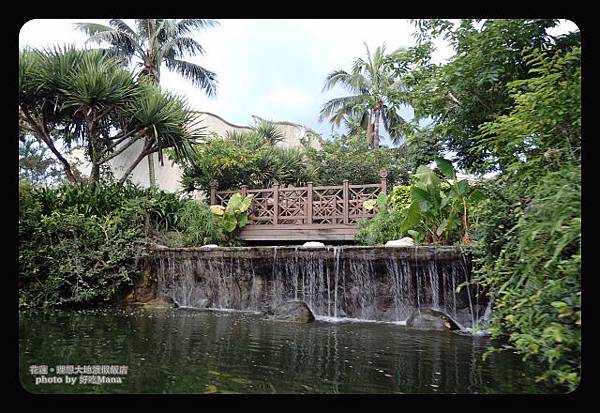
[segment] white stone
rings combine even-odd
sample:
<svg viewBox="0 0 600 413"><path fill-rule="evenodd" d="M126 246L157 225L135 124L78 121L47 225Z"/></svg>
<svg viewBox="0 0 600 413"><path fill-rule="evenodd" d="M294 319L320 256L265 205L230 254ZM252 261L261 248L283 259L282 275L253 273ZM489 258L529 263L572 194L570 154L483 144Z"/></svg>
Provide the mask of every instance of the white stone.
<svg viewBox="0 0 600 413"><path fill-rule="evenodd" d="M209 244L205 245L200 247L201 248L218 248L219 246L215 244Z"/></svg>
<svg viewBox="0 0 600 413"><path fill-rule="evenodd" d="M412 238L408 237L404 237L398 240L391 240L386 242L385 246L388 247L410 247L415 246L414 240Z"/></svg>
<svg viewBox="0 0 600 413"><path fill-rule="evenodd" d="M321 248L326 246L323 243L319 242L310 241L303 244L302 247L313 248L317 248L315 247Z"/></svg>

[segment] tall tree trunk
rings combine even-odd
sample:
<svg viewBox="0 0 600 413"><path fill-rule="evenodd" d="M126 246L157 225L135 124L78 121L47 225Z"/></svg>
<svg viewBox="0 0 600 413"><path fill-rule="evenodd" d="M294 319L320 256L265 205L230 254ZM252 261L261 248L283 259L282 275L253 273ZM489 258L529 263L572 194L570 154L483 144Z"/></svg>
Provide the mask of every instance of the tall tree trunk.
<svg viewBox="0 0 600 413"><path fill-rule="evenodd" d="M379 125L380 121L381 109L377 108L375 111L374 129L373 134L373 147L374 149L378 149L380 145L379 132Z"/></svg>
<svg viewBox="0 0 600 413"><path fill-rule="evenodd" d="M148 80L155 85L159 86L159 66L158 68L155 62L154 55L151 50L147 50L147 59L145 63ZM156 188L156 176L154 158L153 152L148 155L148 165L149 183L151 188ZM150 25L149 27L149 34L150 32ZM160 62L157 64L160 65Z"/></svg>
<svg viewBox="0 0 600 413"><path fill-rule="evenodd" d="M373 145L373 124L369 121L367 127L367 142L369 147L372 147Z"/></svg>
<svg viewBox="0 0 600 413"><path fill-rule="evenodd" d="M155 189L156 185L155 167L154 160L154 154L150 153L147 158L148 162L149 179L150 187Z"/></svg>
<svg viewBox="0 0 600 413"><path fill-rule="evenodd" d="M90 179L92 187L95 187L99 180L100 176L100 166L99 162L100 157L98 145L98 139L96 126L93 120L96 114L92 112L90 117L86 118L86 124L88 131L88 142L91 162L92 164L91 168Z"/></svg>

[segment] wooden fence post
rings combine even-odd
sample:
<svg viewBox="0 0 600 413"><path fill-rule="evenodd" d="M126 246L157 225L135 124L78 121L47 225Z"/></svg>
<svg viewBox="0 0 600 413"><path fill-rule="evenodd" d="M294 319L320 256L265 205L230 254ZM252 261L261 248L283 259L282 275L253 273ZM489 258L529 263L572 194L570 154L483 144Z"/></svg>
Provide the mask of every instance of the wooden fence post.
<svg viewBox="0 0 600 413"><path fill-rule="evenodd" d="M306 210L306 223L308 224L312 224L313 222L313 183L308 181L307 186L308 184L307 189Z"/></svg>
<svg viewBox="0 0 600 413"><path fill-rule="evenodd" d="M211 205L216 205L217 203L217 198L216 194L218 185L218 181L214 179L210 181L210 201Z"/></svg>
<svg viewBox="0 0 600 413"><path fill-rule="evenodd" d="M247 195L247 185L242 185L241 188L241 194L244 199Z"/></svg>
<svg viewBox="0 0 600 413"><path fill-rule="evenodd" d="M381 181L381 191L384 193L388 192L387 191L387 171L381 171L380 175Z"/></svg>
<svg viewBox="0 0 600 413"><path fill-rule="evenodd" d="M345 179L343 181L343 223L348 225L349 221L349 180Z"/></svg>
<svg viewBox="0 0 600 413"><path fill-rule="evenodd" d="M272 188L273 188L273 206L274 210L273 221L273 225L277 225L278 224L279 212L279 186L278 184L274 184Z"/></svg>

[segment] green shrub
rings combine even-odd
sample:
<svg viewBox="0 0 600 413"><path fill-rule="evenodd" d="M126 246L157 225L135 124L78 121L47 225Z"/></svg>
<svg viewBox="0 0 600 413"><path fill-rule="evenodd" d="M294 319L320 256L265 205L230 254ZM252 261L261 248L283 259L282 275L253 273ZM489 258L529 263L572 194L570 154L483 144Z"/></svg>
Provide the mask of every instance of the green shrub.
<svg viewBox="0 0 600 413"><path fill-rule="evenodd" d="M87 216L69 211L65 212L54 211L49 215L40 215L37 219L30 217L19 222L19 287L20 305L28 307L102 303L114 299L127 287L131 286L138 275L137 260L145 254L144 250L145 242L143 224L143 216L139 210L118 210L105 217Z"/></svg>
<svg viewBox="0 0 600 413"><path fill-rule="evenodd" d="M181 212L179 224L183 235L183 239L186 246L195 246L213 243L220 245L228 245L231 240L228 232L226 232L221 220L211 212L207 204L198 202L190 199L184 206Z"/></svg>
<svg viewBox="0 0 600 413"><path fill-rule="evenodd" d="M408 185L398 185L393 187L390 197L390 204L391 208L395 211L404 212L409 208L411 203L410 186Z"/></svg>
<svg viewBox="0 0 600 413"><path fill-rule="evenodd" d="M515 226L496 228L502 233L498 258L492 259L488 256L479 259L479 279L482 284L490 286L495 292L494 320L492 332L496 336L506 336L512 346L524 354L526 358L535 356L547 363L548 369L540 379L548 379L571 388L576 387L579 381L581 364L580 352L581 328L581 196L580 165L574 165L546 175L531 192L532 198L522 205L515 205L511 212L518 219ZM486 207L497 211L497 204L490 202Z"/></svg>
<svg viewBox="0 0 600 413"><path fill-rule="evenodd" d="M123 186L110 182L103 182L93 187L89 184L65 184L52 188L34 188L26 182L21 182L19 188L19 302L21 307L27 307L94 304L111 301L132 284L140 273L137 265L138 259L146 254L145 247L148 242L157 240L178 243L179 236L173 236L181 231L185 245L201 245L212 242L228 246L238 241L225 231L219 219L211 213L207 205L169 193L142 188L130 184Z"/></svg>

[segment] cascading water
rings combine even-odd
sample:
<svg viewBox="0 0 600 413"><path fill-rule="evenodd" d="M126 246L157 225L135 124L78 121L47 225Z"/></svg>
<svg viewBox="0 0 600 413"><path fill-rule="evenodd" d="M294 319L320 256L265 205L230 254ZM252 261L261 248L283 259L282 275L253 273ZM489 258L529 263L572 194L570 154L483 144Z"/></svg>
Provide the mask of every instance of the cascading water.
<svg viewBox="0 0 600 413"><path fill-rule="evenodd" d="M286 247L216 248L209 251L200 249L172 250L156 250L152 270L156 277L158 294L169 296L181 306L249 311L268 311L285 301L300 300L305 301L317 317L340 317L367 320L402 322L412 313L426 308L442 312L464 328L469 328L477 324L480 318L489 317L490 306L483 298L479 286L470 283L469 262L458 249L429 247L412 248L352 247L335 246L326 248L314 249Z"/></svg>

